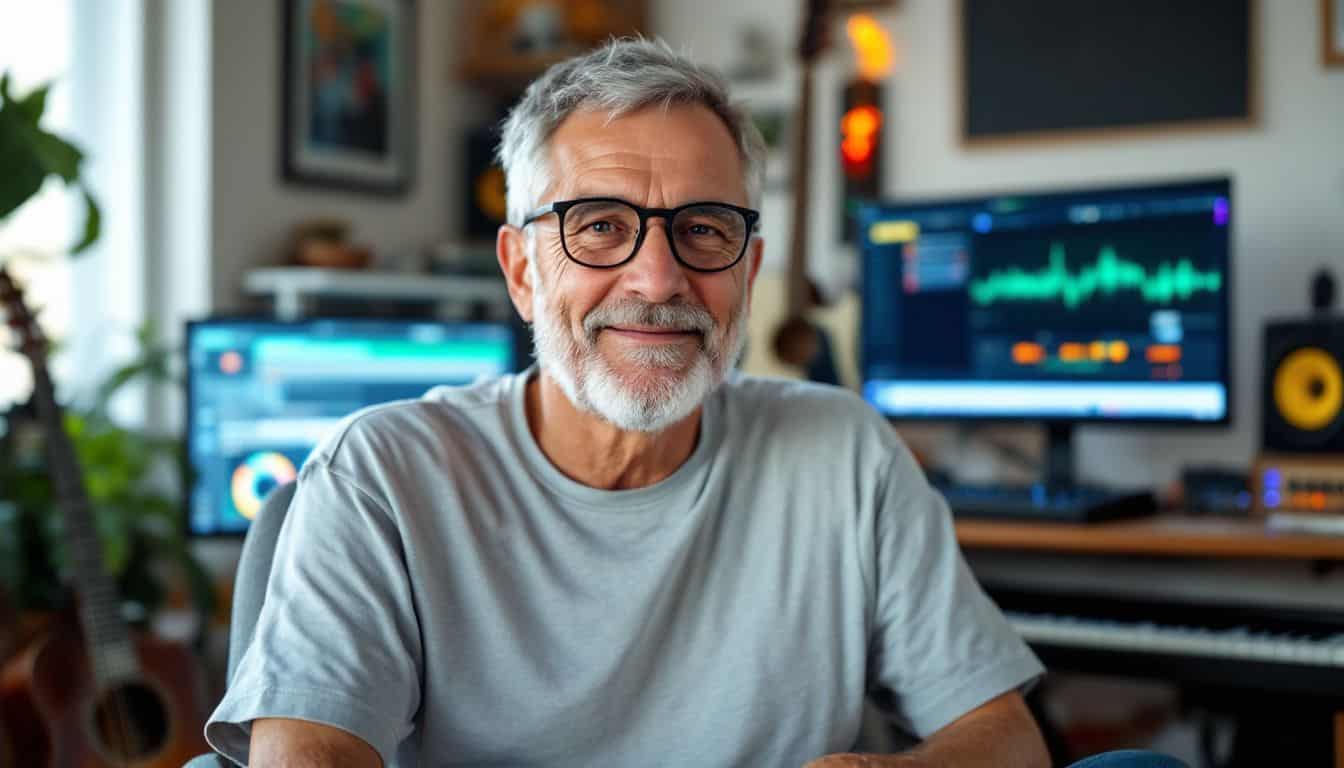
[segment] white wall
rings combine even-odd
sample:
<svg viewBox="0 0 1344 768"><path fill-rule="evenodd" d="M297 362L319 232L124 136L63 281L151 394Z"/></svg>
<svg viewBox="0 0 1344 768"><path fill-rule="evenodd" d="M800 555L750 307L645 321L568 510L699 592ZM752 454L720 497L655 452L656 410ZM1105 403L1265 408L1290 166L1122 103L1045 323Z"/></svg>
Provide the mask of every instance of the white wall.
<svg viewBox="0 0 1344 768"><path fill-rule="evenodd" d="M1309 275L1319 266L1331 263L1344 279L1344 69L1326 70L1320 63L1319 3L1302 0L1260 0L1259 41L1260 125L1246 130L1065 143L1018 148L964 150L957 140L954 3L947 0L901 0L898 10L881 15L902 52L888 113L886 194L912 196L1086 184L1230 173L1235 183L1234 257L1235 367L1234 425L1230 430L1148 431L1116 428L1084 430L1079 437L1080 471L1135 483L1166 483L1184 463L1211 462L1247 463L1258 443L1261 323L1268 316L1296 313L1305 308ZM654 31L676 46L687 46L704 62L723 67L733 58L736 27L749 21L765 24L786 54L794 47L801 4L795 0L666 0L656 7ZM836 83L849 54L838 39L822 76ZM767 228L768 248L782 254L787 227ZM766 215L787 215L780 202L767 200ZM818 210L835 210L824 190ZM813 248L836 250L813 237ZM829 149L835 134L818 138Z"/></svg>
<svg viewBox="0 0 1344 768"><path fill-rule="evenodd" d="M282 183L279 167L281 67L281 3L259 0L217 1L212 4L212 73L211 292L215 311L226 311L240 306L242 274L251 267L278 262L291 226L307 217L336 216L351 222L353 240L372 246L380 259L410 254L456 229L459 209L455 187L459 166L458 95L452 78L454 19L458 3L447 0L419 1L417 147L413 186L405 196L393 197L328 191Z"/></svg>

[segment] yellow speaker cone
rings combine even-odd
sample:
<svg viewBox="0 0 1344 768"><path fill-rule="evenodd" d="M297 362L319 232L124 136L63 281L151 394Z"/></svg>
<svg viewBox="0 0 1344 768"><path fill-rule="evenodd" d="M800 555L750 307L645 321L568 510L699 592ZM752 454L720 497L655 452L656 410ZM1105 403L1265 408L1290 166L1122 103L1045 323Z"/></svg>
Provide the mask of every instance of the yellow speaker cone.
<svg viewBox="0 0 1344 768"><path fill-rule="evenodd" d="M1318 348L1301 348L1288 355L1279 365L1274 375L1273 394L1276 407L1284 419L1294 428L1313 431L1325 428L1338 418L1344 405L1344 375L1338 361L1328 353Z"/></svg>

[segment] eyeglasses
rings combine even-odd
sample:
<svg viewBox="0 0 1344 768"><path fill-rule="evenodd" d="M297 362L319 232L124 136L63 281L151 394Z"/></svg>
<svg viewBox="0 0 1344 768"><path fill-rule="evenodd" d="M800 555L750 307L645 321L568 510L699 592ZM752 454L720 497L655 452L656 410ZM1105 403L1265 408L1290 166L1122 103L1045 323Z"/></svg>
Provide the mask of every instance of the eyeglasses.
<svg viewBox="0 0 1344 768"><path fill-rule="evenodd" d="M760 215L758 211L720 202L695 202L672 208L644 208L616 198L583 198L555 202L532 211L523 221L523 227L550 213L557 214L562 246L567 257L580 265L597 269L608 269L622 266L633 258L641 246L648 231L649 218L663 218L667 225L665 229L671 251L681 265L693 271L711 273L732 268L742 257Z"/></svg>

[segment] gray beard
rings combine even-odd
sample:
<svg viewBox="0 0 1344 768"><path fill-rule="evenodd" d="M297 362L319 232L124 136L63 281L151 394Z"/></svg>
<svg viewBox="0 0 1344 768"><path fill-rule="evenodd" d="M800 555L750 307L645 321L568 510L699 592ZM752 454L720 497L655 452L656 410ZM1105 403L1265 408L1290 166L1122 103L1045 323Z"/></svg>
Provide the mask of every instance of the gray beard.
<svg viewBox="0 0 1344 768"><path fill-rule="evenodd" d="M534 353L541 368L552 378L576 407L627 431L658 433L689 416L721 384L730 368L738 362L745 347L744 323L747 313L745 295L725 328L719 328L703 308L674 304L652 305L638 302L594 309L584 319L584 338L577 338L565 323L565 305L549 306L535 270L532 265ZM643 324L700 331L702 341L696 350L676 346L650 345L621 352L627 361L647 370L625 375L614 371L596 344L602 328L612 320L632 319Z"/></svg>

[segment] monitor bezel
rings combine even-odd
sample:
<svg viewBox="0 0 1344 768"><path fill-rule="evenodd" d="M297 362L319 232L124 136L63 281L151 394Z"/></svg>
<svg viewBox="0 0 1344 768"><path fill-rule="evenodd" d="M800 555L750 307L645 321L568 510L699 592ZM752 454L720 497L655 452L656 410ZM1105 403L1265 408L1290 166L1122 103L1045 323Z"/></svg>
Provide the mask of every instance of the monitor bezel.
<svg viewBox="0 0 1344 768"><path fill-rule="evenodd" d="M217 314L186 320L183 339L184 371L184 394L182 405L184 430L179 441L182 452L182 499L180 503L180 532L186 538L192 540L242 540L251 527L238 531L196 531L192 525L192 498L195 487L196 468L192 459L192 445L195 423L192 406L195 392L194 373L190 358L193 337L199 329L228 324L242 324L263 325L279 329L303 327L317 323L360 323L377 324L400 323L407 325L424 324L458 327L469 326L502 328L510 333L512 343L509 368L513 373L522 370L524 361L528 359L523 333L519 322L513 318L506 320L445 320L436 318L410 317L310 316L291 319L242 313L238 314Z"/></svg>
<svg viewBox="0 0 1344 768"><path fill-rule="evenodd" d="M1236 287L1234 271L1238 211L1234 177L1231 173L1224 175L1141 180L1085 187L1054 186L980 191L966 195L874 199L859 203L858 218L862 232L866 222L879 212L886 216L894 208L914 209L985 202L1004 197L1062 198L1080 195L1118 195L1152 191L1167 192L1218 186L1225 190L1229 208L1226 260L1221 308L1225 331L1223 338L1221 381L1225 392L1225 406L1222 416L1217 419L1142 417L1066 416L1035 414L1012 415L930 413L893 414L884 411L862 394L868 382L865 337L865 313L860 312L858 354L861 396L889 422L915 424L948 423L1062 425L1084 425L1095 427L1143 425L1181 430L1224 429L1233 425L1236 408L1235 362L1234 358L1236 329L1232 309L1232 297ZM866 237L861 236L859 250L859 280L863 281L870 246ZM864 282L860 282L859 296L862 302Z"/></svg>

